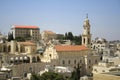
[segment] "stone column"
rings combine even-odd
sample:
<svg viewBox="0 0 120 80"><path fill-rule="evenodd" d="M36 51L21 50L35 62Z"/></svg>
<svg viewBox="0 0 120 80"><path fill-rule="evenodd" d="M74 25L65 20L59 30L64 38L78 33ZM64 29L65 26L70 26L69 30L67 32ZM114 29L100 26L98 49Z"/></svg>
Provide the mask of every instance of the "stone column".
<svg viewBox="0 0 120 80"><path fill-rule="evenodd" d="M13 41L12 39L11 44L11 54L15 54L16 50L16 41Z"/></svg>

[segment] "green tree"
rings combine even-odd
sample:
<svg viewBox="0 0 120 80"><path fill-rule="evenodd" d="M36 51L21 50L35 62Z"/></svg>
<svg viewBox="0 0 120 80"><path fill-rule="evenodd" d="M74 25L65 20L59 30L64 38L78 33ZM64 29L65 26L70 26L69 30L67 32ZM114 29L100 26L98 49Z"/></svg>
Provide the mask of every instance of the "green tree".
<svg viewBox="0 0 120 80"><path fill-rule="evenodd" d="M57 73L53 72L46 72L44 73L40 76L36 74L33 73L31 79L32 80L65 80L65 79L62 74Z"/></svg>
<svg viewBox="0 0 120 80"><path fill-rule="evenodd" d="M74 38L73 42L77 45L81 45L82 39L81 35L77 36L74 36Z"/></svg>
<svg viewBox="0 0 120 80"><path fill-rule="evenodd" d="M62 34L57 34L57 39L62 40L66 39L64 38L66 37Z"/></svg>
<svg viewBox="0 0 120 80"><path fill-rule="evenodd" d="M8 35L8 41L14 40L13 35L14 34L9 32Z"/></svg>
<svg viewBox="0 0 120 80"><path fill-rule="evenodd" d="M65 35L65 39L68 39L68 35L66 31Z"/></svg>
<svg viewBox="0 0 120 80"><path fill-rule="evenodd" d="M81 76L80 75L80 68L79 63L76 68L75 66L75 70L72 72L71 79L72 80L79 80Z"/></svg>
<svg viewBox="0 0 120 80"><path fill-rule="evenodd" d="M69 40L73 43L75 43L75 45L81 45L82 41L82 36L81 35L77 36L75 36L71 33L73 32L66 32L65 35L59 36L57 39L61 40L59 42L63 44L66 42L63 40Z"/></svg>
<svg viewBox="0 0 120 80"><path fill-rule="evenodd" d="M73 40L74 38L72 32L68 32L67 38L70 40Z"/></svg>
<svg viewBox="0 0 120 80"><path fill-rule="evenodd" d="M42 80L65 80L62 74L57 73L53 72L45 72L47 73L43 73L40 78Z"/></svg>
<svg viewBox="0 0 120 80"><path fill-rule="evenodd" d="M30 80L41 80L40 77L41 76L34 73L33 72Z"/></svg>
<svg viewBox="0 0 120 80"><path fill-rule="evenodd" d="M18 41L25 41L25 38L21 37L16 37L15 40Z"/></svg>

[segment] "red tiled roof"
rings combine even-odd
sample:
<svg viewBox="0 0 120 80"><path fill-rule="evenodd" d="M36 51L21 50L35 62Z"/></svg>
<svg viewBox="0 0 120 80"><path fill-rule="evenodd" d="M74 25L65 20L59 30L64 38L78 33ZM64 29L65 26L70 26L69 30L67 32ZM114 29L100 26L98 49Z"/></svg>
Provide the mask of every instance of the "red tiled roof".
<svg viewBox="0 0 120 80"><path fill-rule="evenodd" d="M64 46L58 45L55 46L56 51L79 51L88 50L88 48L82 45L81 46L79 45L66 45Z"/></svg>
<svg viewBox="0 0 120 80"><path fill-rule="evenodd" d="M28 29L33 28L35 29L40 27L36 26L28 26L18 25L14 25L14 28L30 28Z"/></svg>

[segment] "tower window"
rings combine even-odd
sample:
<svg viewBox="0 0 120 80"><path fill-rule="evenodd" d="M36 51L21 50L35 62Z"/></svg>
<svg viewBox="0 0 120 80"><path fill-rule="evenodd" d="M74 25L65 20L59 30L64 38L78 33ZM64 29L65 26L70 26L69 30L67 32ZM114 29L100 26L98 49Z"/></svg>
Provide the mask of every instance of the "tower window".
<svg viewBox="0 0 120 80"><path fill-rule="evenodd" d="M92 66L89 66L89 70L91 67Z"/></svg>
<svg viewBox="0 0 120 80"><path fill-rule="evenodd" d="M90 34L89 30L88 33L89 34Z"/></svg>
<svg viewBox="0 0 120 80"><path fill-rule="evenodd" d="M84 37L84 42L83 42L85 45L85 39Z"/></svg>

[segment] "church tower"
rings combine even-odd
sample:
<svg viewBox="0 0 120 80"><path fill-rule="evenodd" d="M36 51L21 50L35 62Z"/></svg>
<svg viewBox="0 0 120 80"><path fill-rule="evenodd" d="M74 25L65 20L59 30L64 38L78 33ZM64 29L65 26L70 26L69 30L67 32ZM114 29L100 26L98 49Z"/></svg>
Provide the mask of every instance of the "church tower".
<svg viewBox="0 0 120 80"><path fill-rule="evenodd" d="M82 45L84 45L89 48L91 48L91 36L90 29L90 25L88 17L88 13L86 16L86 18L83 25L84 31L83 29L82 40Z"/></svg>

